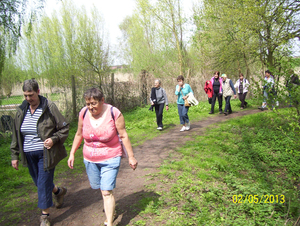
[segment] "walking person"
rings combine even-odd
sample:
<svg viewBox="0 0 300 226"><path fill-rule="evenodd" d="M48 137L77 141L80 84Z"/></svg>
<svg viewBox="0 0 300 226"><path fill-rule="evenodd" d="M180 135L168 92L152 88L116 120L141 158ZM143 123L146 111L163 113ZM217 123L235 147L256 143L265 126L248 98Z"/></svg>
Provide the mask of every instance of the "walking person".
<svg viewBox="0 0 300 226"><path fill-rule="evenodd" d="M221 114L223 113L222 108L222 80L220 76L220 72L218 71L216 71L211 79L211 83L213 88L212 100L211 105L211 112L210 110L209 114L214 114L214 109L216 101L217 98L219 105L219 114Z"/></svg>
<svg viewBox="0 0 300 226"><path fill-rule="evenodd" d="M236 82L234 86L238 91L239 100L241 101L241 109L242 109L246 108L248 103L245 101L248 90L248 88L250 85L249 81L245 78L244 77L242 73L239 74L239 78Z"/></svg>
<svg viewBox="0 0 300 226"><path fill-rule="evenodd" d="M63 187L58 187L53 183L55 166L64 158L68 155L63 144L68 136L69 129L69 125L59 111L55 104L44 97L39 95L40 91L37 81L34 78L23 82L23 92L25 99L22 104L18 107L14 122L11 148L12 166L18 171L19 155L23 165L28 167L31 176L38 190L38 206L42 211L40 218L40 226L50 226L50 219L49 215L50 209L53 205L52 198L52 193L54 193L55 205L58 209L62 206L67 189Z"/></svg>
<svg viewBox="0 0 300 226"><path fill-rule="evenodd" d="M115 209L115 199L113 194L113 190L116 186L116 179L120 165L122 153L122 146L119 139L121 139L127 151L129 164L132 169L135 170L138 164L134 156L131 144L126 131L124 118L121 112L116 108L108 104L104 103L104 98L102 92L96 88L90 88L84 94L84 98L87 106L82 109L79 114L78 124L78 128L76 132L68 161L69 168L74 169L75 153L81 144L83 138L84 139L83 154L86 170L90 183L92 189L101 189L106 217L105 225L112 226Z"/></svg>
<svg viewBox="0 0 300 226"><path fill-rule="evenodd" d="M177 81L178 83L176 86L175 95L177 95L177 100L178 112L180 120L180 124L183 126L180 131L181 132L185 131L190 130L190 123L188 115L189 106L185 106L185 99L187 99L187 94L191 92L192 94L193 92L189 84L185 84L184 81L184 77L181 75L177 77Z"/></svg>
<svg viewBox="0 0 300 226"><path fill-rule="evenodd" d="M299 78L297 74L295 74L293 69L291 69L290 72L290 77L287 78L286 85L289 95L290 102L289 107L292 107L292 103L294 105L298 105L298 101L296 100L295 95L297 87L298 86L300 85Z"/></svg>
<svg viewBox="0 0 300 226"><path fill-rule="evenodd" d="M262 106L257 109L264 110L268 110L267 106L267 102L271 102L272 108L272 110L275 106L274 105L274 96L276 95L275 93L274 82L274 78L269 70L266 70L265 73L265 75L263 89L263 94L264 98L263 101Z"/></svg>
<svg viewBox="0 0 300 226"><path fill-rule="evenodd" d="M226 74L222 74L221 79L222 77L223 83L222 82L223 91L223 95L225 99L225 103L226 101L224 112L225 116L232 113L232 109L231 107L230 100L233 94L235 99L236 97L236 91L232 82L230 79L228 79Z"/></svg>
<svg viewBox="0 0 300 226"><path fill-rule="evenodd" d="M156 79L154 83L154 87L151 90L150 100L151 104L150 110L154 107L155 109L157 125L157 130L161 130L163 129L163 125L162 121L163 117L163 111L165 103L166 105L166 110L167 112L169 108L168 105L168 99L165 91L161 86L161 80L157 79Z"/></svg>

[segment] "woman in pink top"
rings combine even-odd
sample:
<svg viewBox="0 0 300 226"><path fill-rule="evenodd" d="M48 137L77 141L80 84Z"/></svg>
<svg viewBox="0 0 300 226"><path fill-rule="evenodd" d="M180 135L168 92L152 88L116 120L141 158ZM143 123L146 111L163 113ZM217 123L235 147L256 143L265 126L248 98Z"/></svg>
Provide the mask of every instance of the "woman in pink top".
<svg viewBox="0 0 300 226"><path fill-rule="evenodd" d="M129 165L134 171L138 164L133 153L131 144L126 131L124 118L120 111L112 106L104 103L104 98L102 92L96 88L91 88L84 93L84 97L87 105L80 111L79 116L77 134L76 132L68 161L68 165L72 170L73 168L75 158L74 155L84 138L83 155L87 173L92 189L100 189L103 197L105 213L107 218L105 222L106 225L111 226L113 222L115 207L115 200L112 191L115 187L117 174L119 169L122 153L122 147L119 140L119 136L128 152Z"/></svg>

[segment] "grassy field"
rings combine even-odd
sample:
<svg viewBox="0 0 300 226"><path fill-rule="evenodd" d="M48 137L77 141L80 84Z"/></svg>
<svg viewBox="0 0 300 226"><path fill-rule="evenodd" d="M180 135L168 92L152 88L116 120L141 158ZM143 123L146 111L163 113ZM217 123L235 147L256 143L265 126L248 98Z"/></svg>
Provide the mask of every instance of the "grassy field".
<svg viewBox="0 0 300 226"><path fill-rule="evenodd" d="M24 99L24 96L23 95L19 95L17 96L12 96L9 98L0 98L0 105L6 105L17 104L21 104ZM44 96L48 98L53 101L55 101L59 100L60 96L60 94L58 93L54 93L50 94L45 94Z"/></svg>
<svg viewBox="0 0 300 226"><path fill-rule="evenodd" d="M144 197L136 208L145 210L139 214L143 220L136 221L136 225L262 225L295 225L300 213L299 197L300 169L299 160L300 156L299 131L291 132L286 137L281 131L289 131L289 125L273 112L269 111L262 114L251 115L225 122L216 128L216 126L207 129L204 136L195 137L195 142L185 146L172 154L162 165L158 174L147 176L154 182L147 187L159 196L144 207L144 203L149 203L148 197ZM280 113L289 114L289 109L282 109Z"/></svg>
<svg viewBox="0 0 300 226"><path fill-rule="evenodd" d="M287 222L291 225L299 213L299 205L298 194L295 186L299 181L299 158L293 150L299 150L298 142L294 142L298 138L298 133L294 133L286 138L277 127L281 125L284 130L288 125L281 121L275 113L268 112L264 114L254 115L222 123L219 127L207 129L205 136L195 137L195 143L186 146L173 154L161 167L161 173L148 176L156 182L148 188L157 193L161 197L149 204L141 214L144 220L136 222L136 225L155 225L162 223L169 225L196 225L193 223L198 221L197 225L241 225L246 220L253 225L277 225ZM27 209L36 209L37 197L29 197L30 191L37 191L26 168L20 167L20 171L15 171L10 165L10 139L1 138L0 150L0 198L1 202L0 211L0 221L19 219ZM167 133L169 129L179 124L179 120L176 105L170 105L170 110L164 113L164 119L165 131L156 131L155 113L148 110L149 106L142 108L138 108L123 113L126 122L126 126L132 145L136 146L163 133ZM82 156L82 149L79 149L76 154L75 170L69 170L67 163L67 158L60 162L55 172L55 180L59 181L67 176L75 179L85 171ZM252 195L261 198L263 194L273 195L277 200L270 204L233 203L232 199L235 194L237 199ZM214 116L208 115L211 106L206 102L190 109L189 114L191 122ZM76 130L77 122L71 124L70 134L65 144L69 152ZM240 103L237 99L232 101L233 110L239 110ZM257 101L252 99L250 106L257 107ZM284 194L285 202L280 204L282 198ZM139 204L149 203L148 200ZM173 207L169 208L171 202Z"/></svg>

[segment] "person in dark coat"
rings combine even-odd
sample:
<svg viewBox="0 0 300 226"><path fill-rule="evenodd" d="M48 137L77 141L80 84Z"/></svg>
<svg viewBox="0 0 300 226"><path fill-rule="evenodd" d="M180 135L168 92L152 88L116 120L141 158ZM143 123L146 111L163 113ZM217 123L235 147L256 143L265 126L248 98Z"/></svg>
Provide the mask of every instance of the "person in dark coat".
<svg viewBox="0 0 300 226"><path fill-rule="evenodd" d="M169 108L168 105L168 100L167 95L165 91L161 86L161 80L157 79L156 79L154 83L154 87L152 88L150 98L151 106L149 110L150 110L154 107L155 109L157 125L157 130L161 130L163 129L163 125L162 121L163 117L163 113L164 105L166 105L166 108L167 112Z"/></svg>

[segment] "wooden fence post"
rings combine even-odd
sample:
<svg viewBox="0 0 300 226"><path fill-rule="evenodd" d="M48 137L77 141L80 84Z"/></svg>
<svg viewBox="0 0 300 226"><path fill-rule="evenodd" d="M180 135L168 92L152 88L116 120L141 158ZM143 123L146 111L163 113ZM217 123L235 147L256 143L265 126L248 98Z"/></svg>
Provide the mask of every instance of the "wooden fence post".
<svg viewBox="0 0 300 226"><path fill-rule="evenodd" d="M114 98L114 73L112 73L111 76L111 91L112 105L116 104L115 103Z"/></svg>
<svg viewBox="0 0 300 226"><path fill-rule="evenodd" d="M72 86L72 100L73 114L73 118L74 120L77 116L76 109L76 89L75 80L75 76L73 75L71 76Z"/></svg>

